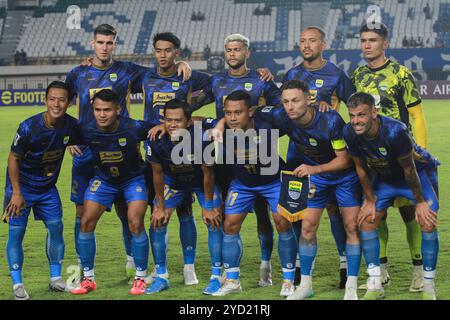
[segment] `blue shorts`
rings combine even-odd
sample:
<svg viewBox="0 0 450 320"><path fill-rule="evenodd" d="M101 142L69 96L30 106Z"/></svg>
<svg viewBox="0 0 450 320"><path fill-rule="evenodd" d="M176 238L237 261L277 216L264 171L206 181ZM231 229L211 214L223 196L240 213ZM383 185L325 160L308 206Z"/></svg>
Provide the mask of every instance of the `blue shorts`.
<svg viewBox="0 0 450 320"><path fill-rule="evenodd" d="M376 197L376 210L380 212L385 210L389 207L393 205L395 198L400 197L406 198L415 204L415 200L412 191L405 181L392 181L387 182L382 180L379 176L375 176L372 182L373 190ZM439 209L439 202L431 181L425 169L418 172L418 174L422 187L423 197L428 203L431 209L436 213Z"/></svg>
<svg viewBox="0 0 450 320"><path fill-rule="evenodd" d="M95 175L95 169L94 171L95 161L92 152L90 148L86 147L87 148L82 149L83 153L81 156L74 156L73 160L72 173L71 195L70 200L77 205L83 205L85 192L89 185L90 181Z"/></svg>
<svg viewBox="0 0 450 320"><path fill-rule="evenodd" d="M225 205L225 214L236 214L252 212L253 210L255 201L259 196L267 201L273 213L278 213L277 209L281 187L281 183L278 179L271 183L256 187L249 187L242 184L239 180L235 179L231 183Z"/></svg>
<svg viewBox="0 0 450 320"><path fill-rule="evenodd" d="M164 197L165 208L176 208L187 204L189 199L193 199L192 198L193 193L195 193L201 207L204 208L205 204L205 195L203 189L199 187L187 188L179 188L175 189L171 183L171 179L166 177L165 176ZM216 208L220 207L222 204L222 200L220 190L216 185L214 189L213 202L213 207ZM155 206L157 203L156 198L154 202Z"/></svg>
<svg viewBox="0 0 450 320"><path fill-rule="evenodd" d="M139 175L119 185L115 185L103 180L97 176L92 179L89 184L89 187L86 191L84 199L98 203L110 210L118 194L123 193L123 197L127 204L130 202L142 200L143 201L148 201L145 180L143 175Z"/></svg>
<svg viewBox="0 0 450 320"><path fill-rule="evenodd" d="M28 222L28 217L30 214L32 208L35 220L52 221L62 219L62 206L59 194L57 188L53 187L41 193L31 190L25 186L21 185L21 192L25 200L26 206L22 211L22 215L19 217L9 218L9 224L13 226L21 226L26 227ZM12 195L12 186L8 182L5 188L4 203L3 210L5 210L11 199Z"/></svg>
<svg viewBox="0 0 450 320"><path fill-rule="evenodd" d="M325 208L328 203L334 203L331 201L335 196L338 207L355 207L361 205L361 199L362 191L358 176L354 173L350 173L333 180L317 175L310 176L310 191L308 197L307 208Z"/></svg>

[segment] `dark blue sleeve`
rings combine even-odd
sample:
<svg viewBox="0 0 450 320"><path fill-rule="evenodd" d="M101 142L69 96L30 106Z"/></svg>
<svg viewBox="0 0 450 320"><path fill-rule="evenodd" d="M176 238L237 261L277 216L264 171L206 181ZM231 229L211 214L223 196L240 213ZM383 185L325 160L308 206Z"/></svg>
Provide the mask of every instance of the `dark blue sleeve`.
<svg viewBox="0 0 450 320"><path fill-rule="evenodd" d="M290 71L288 71L283 78L282 82L283 84L288 81L291 80Z"/></svg>
<svg viewBox="0 0 450 320"><path fill-rule="evenodd" d="M260 107L255 110L255 115L265 122L269 123L272 126L279 129L288 124L289 120L289 119L285 113L284 108L280 107L267 106L263 107Z"/></svg>
<svg viewBox="0 0 450 320"><path fill-rule="evenodd" d="M278 106L281 102L281 91L273 81L268 81L270 82L265 82L264 96L267 105Z"/></svg>
<svg viewBox="0 0 450 320"><path fill-rule="evenodd" d="M345 125L345 123L340 114L333 110L327 112L333 113L332 114L330 121L330 140L333 141L338 140L342 140L343 138L343 129Z"/></svg>
<svg viewBox="0 0 450 320"><path fill-rule="evenodd" d="M408 155L413 151L414 145L410 134L406 126L402 125L394 128L389 133L389 144L396 158L402 158Z"/></svg>
<svg viewBox="0 0 450 320"><path fill-rule="evenodd" d="M219 120L212 118L207 118L202 120L202 126L203 130L207 130L212 129L216 126L219 121Z"/></svg>
<svg viewBox="0 0 450 320"><path fill-rule="evenodd" d="M138 140L142 141L147 139L148 131L155 126L152 123L145 121L138 120L140 121L136 121L136 132Z"/></svg>
<svg viewBox="0 0 450 320"><path fill-rule="evenodd" d="M192 87L192 91L196 91L208 89L208 86L210 86L210 77L208 74L200 72L193 71L192 76L193 83Z"/></svg>
<svg viewBox="0 0 450 320"><path fill-rule="evenodd" d="M130 77L131 85L131 93L141 93L142 91L143 79L145 75L147 70L149 70L149 68L135 64L130 62L128 66L128 73Z"/></svg>
<svg viewBox="0 0 450 320"><path fill-rule="evenodd" d="M22 122L19 127L15 136L10 150L14 153L20 156L23 156L29 151L30 145L31 130L27 124Z"/></svg>
<svg viewBox="0 0 450 320"><path fill-rule="evenodd" d="M343 129L343 137L346 143L348 152L352 156L360 158L364 158L360 151L356 138L356 134L353 131L353 129L350 124L347 124Z"/></svg>
<svg viewBox="0 0 450 320"><path fill-rule="evenodd" d="M72 130L70 138L68 145L87 145L87 143L83 137L83 131L81 126L74 120L72 124Z"/></svg>
<svg viewBox="0 0 450 320"><path fill-rule="evenodd" d="M203 89L203 92L208 99L208 100L213 101L215 101L215 99L213 91L213 77L209 77Z"/></svg>
<svg viewBox="0 0 450 320"><path fill-rule="evenodd" d="M338 98L346 103L347 103L349 97L356 91L354 86L352 82L349 77L344 73L346 72L341 71L341 73L336 91Z"/></svg>
<svg viewBox="0 0 450 320"><path fill-rule="evenodd" d="M65 84L69 87L70 92L72 96L76 96L77 94L78 89L77 86L77 68L75 68L68 72L65 80Z"/></svg>
<svg viewBox="0 0 450 320"><path fill-rule="evenodd" d="M162 164L161 160L158 153L158 143L161 143L158 141L150 141L149 139L148 144L146 156L146 161L149 162L153 162L157 163Z"/></svg>

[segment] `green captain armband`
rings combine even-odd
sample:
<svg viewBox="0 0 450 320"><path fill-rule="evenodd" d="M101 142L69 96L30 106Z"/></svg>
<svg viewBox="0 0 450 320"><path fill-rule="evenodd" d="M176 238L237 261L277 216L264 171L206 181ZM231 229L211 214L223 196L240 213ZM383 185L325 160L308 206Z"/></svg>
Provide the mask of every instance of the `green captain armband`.
<svg viewBox="0 0 450 320"><path fill-rule="evenodd" d="M338 140L332 140L331 143L334 150L338 150L345 149L346 145L345 141L342 139Z"/></svg>

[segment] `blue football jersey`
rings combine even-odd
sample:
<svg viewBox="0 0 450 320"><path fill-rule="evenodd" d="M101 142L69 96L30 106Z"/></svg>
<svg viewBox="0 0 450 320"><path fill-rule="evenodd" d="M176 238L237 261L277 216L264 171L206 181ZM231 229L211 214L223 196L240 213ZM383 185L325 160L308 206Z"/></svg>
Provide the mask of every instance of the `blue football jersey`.
<svg viewBox="0 0 450 320"><path fill-rule="evenodd" d="M438 162L429 152L416 144L412 138L406 125L399 121L392 118L379 115L380 124L378 135L373 139L368 140L362 136L357 135L350 124L345 125L343 133L349 153L353 156L363 159L366 163L368 167L385 180L399 180L404 179L404 172L397 159L404 157L413 152L413 158L418 172L423 169L428 165L434 165Z"/></svg>
<svg viewBox="0 0 450 320"><path fill-rule="evenodd" d="M301 80L309 84L312 102L324 101L333 106L338 102L343 101L346 103L351 94L355 93L355 89L349 77L345 73L345 72L329 61L321 68L312 70L305 68L303 63L290 69L286 74L283 80L283 83L291 80Z"/></svg>
<svg viewBox="0 0 450 320"><path fill-rule="evenodd" d="M111 66L103 69L98 68L94 66L77 66L68 73L65 81L72 93L77 97L78 115L79 122L83 124L95 122L91 101L95 93L102 89L112 89L120 98L121 116L129 116L130 98L130 93L140 92L140 90L132 92L132 88L137 88L134 84L138 80L141 75L147 68L138 65L130 62L114 61Z"/></svg>
<svg viewBox="0 0 450 320"><path fill-rule="evenodd" d="M283 108L267 107L257 109L255 114L257 114L276 128L282 129L289 136L290 140L297 147L289 150L292 154L287 154L288 163L288 167L293 168L302 164L315 165L325 164L336 158L335 150L345 149L345 144L342 132L345 122L336 110L332 110L325 112L318 112L318 106L314 105L309 107L314 109L314 116L311 122L305 127L299 127L294 121L290 120ZM323 177L336 180L354 171L350 168L340 172L326 173L319 174ZM294 158L298 163L291 163Z"/></svg>
<svg viewBox="0 0 450 320"><path fill-rule="evenodd" d="M172 99L177 98L185 101L191 104L192 93L206 88L209 82L209 75L194 70L190 79L183 83L182 80L182 76L173 75L169 77L165 77L158 74L156 68L152 68L147 70L136 83L136 87L133 91L142 91L144 96L144 120L155 124L160 124L163 120L163 108L166 102Z"/></svg>
<svg viewBox="0 0 450 320"><path fill-rule="evenodd" d="M230 76L227 71L211 76L211 81L209 86L205 93L208 97L216 103L216 117L221 119L224 115L223 108L226 97L231 93L238 90L243 90L247 92L251 95L252 105L276 105L280 104L281 91L280 90L273 81L266 82L266 81L260 79L260 74L254 70L250 70L245 76L237 77Z"/></svg>
<svg viewBox="0 0 450 320"><path fill-rule="evenodd" d="M81 134L85 144L89 146L95 160L95 174L104 180L114 184L119 184L129 180L143 173L142 158L138 148L139 142L147 139L148 131L154 126L147 122L134 120L126 117L119 116L118 126L113 132L107 132L99 129L95 123L88 124L81 127Z"/></svg>
<svg viewBox="0 0 450 320"><path fill-rule="evenodd" d="M205 119L200 124L196 123L188 128L189 135L187 144L183 141L183 145L187 147L189 144L189 149L182 148L180 142L172 141L170 136L166 134L160 139L154 141L150 141L147 150L147 162L152 162L160 164L163 169L164 175L169 177L171 181L173 190L181 190L187 188L203 188L203 175L202 164L213 165L215 159L210 163L205 163L203 156L204 149L209 145L213 144L207 131L215 126L217 120L211 119ZM183 161L176 162L172 156L176 156Z"/></svg>
<svg viewBox="0 0 450 320"><path fill-rule="evenodd" d="M19 169L20 174L19 179L20 183L37 192L44 192L55 185L61 168L66 146L70 144L76 144L80 142L79 131L76 119L66 114L63 120L57 127L50 128L45 125L44 112L28 118L20 124L13 142L11 146L11 151L15 154L21 157ZM9 181L9 175L7 171L7 181Z"/></svg>

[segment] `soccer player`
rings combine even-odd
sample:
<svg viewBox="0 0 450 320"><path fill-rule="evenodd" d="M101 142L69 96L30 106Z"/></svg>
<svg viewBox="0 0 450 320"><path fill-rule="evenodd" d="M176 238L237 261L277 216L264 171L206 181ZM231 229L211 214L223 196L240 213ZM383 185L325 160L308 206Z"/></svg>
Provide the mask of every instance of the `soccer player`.
<svg viewBox="0 0 450 320"><path fill-rule="evenodd" d="M370 94L359 92L351 96L347 105L351 122L344 127L344 137L351 155L355 163L357 172L363 188L365 198L358 217L358 222L361 232L361 242L369 276L366 299L377 299L383 297L383 289L380 279L380 269L379 246L377 228L388 207L392 205L397 196L406 198L415 203L415 218L421 228L422 237L423 275L423 300L435 300L436 296L434 280L439 248L438 234L436 228L439 205L436 193L431 182L437 180L437 161L429 152L415 144L407 127L401 122L379 114L375 99Z"/></svg>
<svg viewBox="0 0 450 320"><path fill-rule="evenodd" d="M222 221L221 208L222 202L219 189L215 186L213 165L214 157L209 163L202 159L196 159L198 154L203 155L203 149L201 143L205 143L203 137L204 130L212 129L213 119L204 120L199 130L194 129L191 119L191 108L187 103L176 98L165 103L163 110L165 128L168 133L163 138L149 142L148 157L153 169L153 180L155 191L155 202L151 220L151 226L150 231L153 256L157 269L157 275L156 279L147 290L148 295L167 289L169 285L167 270L167 245L166 241L167 225L175 208L181 204L185 198L190 199L195 192L201 207L203 220L208 229L208 246L210 253L212 269L212 273L208 286L203 290L203 294L211 294L219 290L221 285L222 263L221 249L222 243ZM184 161L176 162L172 155L176 153Z"/></svg>
<svg viewBox="0 0 450 320"><path fill-rule="evenodd" d="M386 57L385 52L388 46L388 31L385 25L369 27L365 23L360 30L360 42L363 55L368 64L357 68L352 75L352 80L358 92L365 92L373 95L380 114L402 121L411 131L410 115L412 119L417 144L427 149L427 133L420 95L414 77L406 67ZM415 219L414 207L401 201L396 201L395 207L398 207L406 227L407 238L413 265L413 272L411 284L409 289L412 293L422 291L423 283L422 278L421 230ZM386 214L379 227L380 245L381 271L382 283L387 285L390 281L387 266L387 253L388 231L386 220Z"/></svg>
<svg viewBox="0 0 450 320"><path fill-rule="evenodd" d="M307 211L301 225L301 234L299 246L299 252L301 267L301 281L295 292L287 298L291 300L301 300L312 296L312 265L317 253L317 231L319 226L321 215L331 195L335 196L343 217L346 235L346 244L345 249L348 261L348 275L345 287L344 300L357 300L357 278L359 273L361 258L360 249L360 242L357 230L357 217L360 207L361 188L356 173L353 169L351 160L346 150L342 134L342 129L345 123L339 114L334 110L319 112L318 105L310 105L309 94L310 90L306 82L297 80L290 80L281 86L283 108L266 107L257 111L261 118L287 133L296 146L297 167L293 171L294 175L301 177L310 176L310 191L307 202Z"/></svg>
<svg viewBox="0 0 450 320"><path fill-rule="evenodd" d="M77 120L65 113L71 101L69 88L62 82L54 81L46 88L45 99L47 111L31 117L21 123L14 139L8 159L8 164L5 189L3 221L9 223L9 232L6 253L13 285L14 299L19 300L27 300L29 296L23 285L22 276L22 269L24 258L22 245L31 209L33 209L35 219L43 221L47 230L46 251L50 267L50 281L49 290L56 291L65 291L65 284L61 277L65 246L63 238L62 207L56 184L60 171L66 147L70 143L77 143Z"/></svg>
<svg viewBox="0 0 450 320"><path fill-rule="evenodd" d="M224 116L224 102L227 96L231 93L238 90L244 90L250 94L252 106L263 105L278 105L280 102L280 92L276 84L265 76L267 69L250 70L247 66L247 61L250 56L250 42L248 38L240 34L231 34L224 39L225 60L230 70L212 76L210 88L205 92L204 98L199 97L197 104L193 107L196 109L200 106L214 101L216 106L216 118L219 119ZM270 220L267 202L258 197L254 208L257 220L258 236L260 241L261 249L260 279L259 286L268 286L272 284L271 275L271 266L270 262L273 249L273 227ZM225 197L232 178L231 170L227 166L216 165L216 177Z"/></svg>
<svg viewBox="0 0 450 320"><path fill-rule="evenodd" d="M148 261L149 247L148 237L144 227L144 218L147 206L147 193L141 158L138 147L139 142L145 140L148 132L152 125L143 121L137 121L120 115L120 97L110 89L103 89L94 94L92 105L95 121L84 125L80 127L84 143L90 147L95 163L95 175L90 181L86 191L77 246L83 270L83 279L78 287L70 291L74 294L85 294L96 289L94 270L94 263L96 250L95 235L95 228L103 212L111 207L118 194L123 193L127 206L127 212L128 224L131 235L131 251L136 267L136 276L129 294L137 295L145 293L146 285L145 280Z"/></svg>
<svg viewBox="0 0 450 320"><path fill-rule="evenodd" d="M146 69L133 63L113 60L113 52L117 45L117 31L111 25L102 24L94 29L94 39L90 41L95 54L88 65L77 66L67 74L66 82L70 88L72 94L77 97L78 114L79 124L84 125L95 121L90 103L93 96L97 91L107 88L114 90L120 96L120 114L125 117L129 117L130 97L131 90L135 87L135 83ZM90 180L94 174L93 164L94 158L89 148L85 146L71 146L71 152L74 156L73 160L72 177L71 200L76 205L75 238L75 244L77 244L80 225L80 219L83 209L84 194ZM121 221L123 238L127 256L126 271L128 277L132 277L135 267L131 251L131 234L128 227L126 214L127 210L122 195L116 201L116 211ZM77 245L75 245L77 254L79 255Z"/></svg>
<svg viewBox="0 0 450 320"><path fill-rule="evenodd" d="M199 91L206 87L209 82L209 76L203 73L193 71L191 76L188 81L183 82L183 77L177 74L177 67L175 59L180 55L180 39L170 32L156 34L153 39L153 45L157 67L146 70L135 84L136 88L135 91L142 91L144 96L144 120L156 125L160 124L163 120L163 112L165 103L174 98L178 98L191 103L193 92ZM182 246L184 262L184 281L186 285L193 285L198 283L194 265L196 254L197 231L192 211L192 196L186 192L186 196L177 209L178 218L180 222L180 238ZM145 173L149 189L153 191L152 166L148 162ZM152 282L156 276L156 269L148 279L148 282ZM150 205L153 201L154 195L152 191L149 200ZM151 231L150 236L152 243L155 233ZM160 229L158 236L165 236L166 233L162 234ZM147 141L143 145L147 150Z"/></svg>
<svg viewBox="0 0 450 320"><path fill-rule="evenodd" d="M231 183L225 205L224 233L222 247L222 256L227 278L219 291L212 294L216 296L222 296L242 290L240 282L240 262L243 252L242 241L240 235L240 229L247 215L252 209L257 198L261 197L265 199L269 205L279 235L278 242L278 251L283 272L283 282L280 295L287 296L293 293L294 289L293 283L295 272L296 242L291 223L278 213L277 207L281 184L279 176L280 159L277 152L278 135L273 136L272 126L253 115L251 95L243 90L237 90L226 97L224 104L224 121L230 130L236 132L232 139L226 139L224 149L227 158L233 159L233 164L229 164L234 172L234 178ZM269 164L266 160L261 157L269 157ZM263 150L269 154L264 155Z"/></svg>
<svg viewBox="0 0 450 320"><path fill-rule="evenodd" d="M301 80L306 82L309 86L311 103L318 103L320 112L332 108L339 112L340 101L347 102L348 97L355 91L351 81L344 71L331 62L323 59L323 52L326 48L326 36L323 30L317 27L306 27L300 35L300 53L303 58L303 62L297 66L290 69L286 74L283 80L284 83L290 80ZM346 235L341 214L337 205L336 200L333 196L327 206L327 210L330 221L331 230L336 243L340 259L340 288L345 288L347 269L347 262L345 254L346 239ZM294 142L290 140L287 156L287 166L291 168L291 162L298 166L297 160L291 158L296 152L296 147ZM300 223L294 223L294 229L299 239ZM300 273L298 269L296 271L296 284L299 279Z"/></svg>

